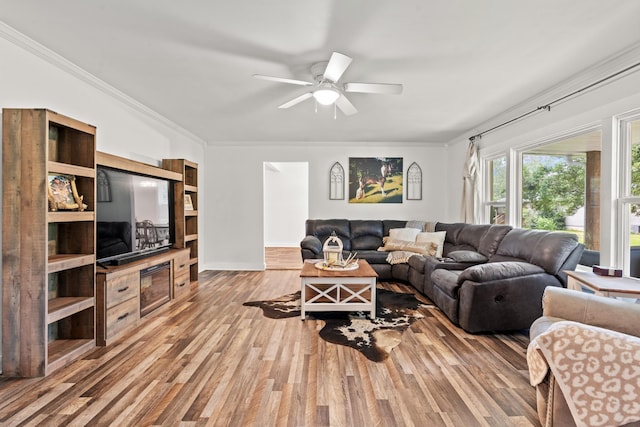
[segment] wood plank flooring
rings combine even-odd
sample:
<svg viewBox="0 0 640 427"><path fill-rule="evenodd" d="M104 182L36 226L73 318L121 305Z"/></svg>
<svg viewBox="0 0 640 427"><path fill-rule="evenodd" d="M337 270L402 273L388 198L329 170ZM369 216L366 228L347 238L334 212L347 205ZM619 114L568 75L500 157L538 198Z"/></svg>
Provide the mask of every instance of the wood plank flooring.
<svg viewBox="0 0 640 427"><path fill-rule="evenodd" d="M302 267L302 260L300 247L265 247L265 264L267 270L300 270Z"/></svg>
<svg viewBox="0 0 640 427"><path fill-rule="evenodd" d="M419 309L424 316L405 332L401 343L384 363L370 362L354 349L327 343L317 336L323 322L312 320L264 318L259 308L241 306L244 301L273 298L299 289L299 272L294 270L274 270L261 272L205 272L200 275L200 290L183 304L164 307L149 315L147 324L108 347L99 347L78 361L43 379L0 379L0 425L179 426L536 426L535 391L528 383L525 354L528 338L525 334L502 335L471 335L452 325L436 307L429 306ZM380 287L411 293L411 286L381 282Z"/></svg>

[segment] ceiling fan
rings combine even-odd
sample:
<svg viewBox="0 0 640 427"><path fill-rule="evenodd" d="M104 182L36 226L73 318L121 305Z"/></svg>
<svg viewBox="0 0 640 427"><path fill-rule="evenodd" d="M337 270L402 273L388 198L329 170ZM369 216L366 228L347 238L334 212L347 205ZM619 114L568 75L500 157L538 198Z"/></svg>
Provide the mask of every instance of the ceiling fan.
<svg viewBox="0 0 640 427"><path fill-rule="evenodd" d="M339 84L340 79L352 61L351 57L337 52L333 52L328 62L321 62L311 65L311 72L314 78L313 82L255 74L252 76L259 79L303 86L311 86L311 90L278 106L281 109L289 108L303 101L312 97L319 103L323 105L335 105L347 116L357 113L357 108L346 98L345 93L397 94L402 92L403 88L402 84L378 83L349 83Z"/></svg>

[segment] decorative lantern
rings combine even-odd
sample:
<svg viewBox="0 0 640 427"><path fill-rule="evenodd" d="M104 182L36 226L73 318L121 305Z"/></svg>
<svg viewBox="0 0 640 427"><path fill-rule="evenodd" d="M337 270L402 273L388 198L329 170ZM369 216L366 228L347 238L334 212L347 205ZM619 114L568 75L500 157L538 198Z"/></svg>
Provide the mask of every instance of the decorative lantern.
<svg viewBox="0 0 640 427"><path fill-rule="evenodd" d="M343 257L342 253L343 249L343 244L341 240L336 236L335 232L332 232L331 236L328 237L323 246L324 262L325 266L338 265L342 265L343 261Z"/></svg>

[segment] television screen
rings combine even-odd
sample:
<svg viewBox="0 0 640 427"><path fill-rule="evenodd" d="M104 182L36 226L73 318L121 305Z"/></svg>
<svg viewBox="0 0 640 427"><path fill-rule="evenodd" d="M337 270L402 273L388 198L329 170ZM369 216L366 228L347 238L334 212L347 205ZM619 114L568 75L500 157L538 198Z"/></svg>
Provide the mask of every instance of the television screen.
<svg viewBox="0 0 640 427"><path fill-rule="evenodd" d="M171 186L169 180L135 174L127 171L98 166L96 195L97 203L96 213L97 221L97 260L103 262L130 254L140 253L170 246L172 242L171 223Z"/></svg>

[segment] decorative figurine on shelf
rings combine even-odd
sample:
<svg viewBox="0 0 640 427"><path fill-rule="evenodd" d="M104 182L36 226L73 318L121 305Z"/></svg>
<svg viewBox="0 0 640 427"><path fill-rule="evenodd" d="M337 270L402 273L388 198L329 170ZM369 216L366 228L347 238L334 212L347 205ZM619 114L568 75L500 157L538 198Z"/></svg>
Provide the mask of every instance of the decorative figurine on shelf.
<svg viewBox="0 0 640 427"><path fill-rule="evenodd" d="M325 266L342 265L344 260L343 259L342 250L343 252L343 244L334 231L326 240L323 246L324 262Z"/></svg>
<svg viewBox="0 0 640 427"><path fill-rule="evenodd" d="M71 175L49 175L48 195L49 207L49 211L66 210L71 210L84 211L88 206L83 203L83 196L79 195L76 187L75 176Z"/></svg>

